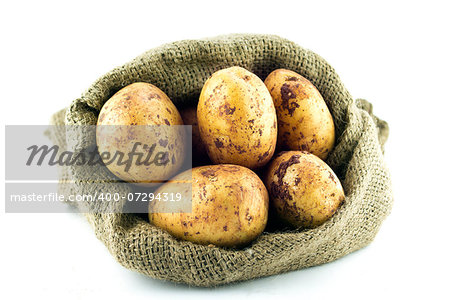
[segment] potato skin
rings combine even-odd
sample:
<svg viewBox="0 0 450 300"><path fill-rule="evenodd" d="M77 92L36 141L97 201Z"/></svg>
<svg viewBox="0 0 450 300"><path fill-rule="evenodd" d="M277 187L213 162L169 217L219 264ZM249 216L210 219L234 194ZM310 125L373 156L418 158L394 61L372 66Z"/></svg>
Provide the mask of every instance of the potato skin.
<svg viewBox="0 0 450 300"><path fill-rule="evenodd" d="M267 223L269 200L267 191L263 183L253 171L244 167L235 165L213 165L209 166L203 166L192 169L192 195L186 191L182 192L183 198L192 197L192 211L188 213L159 213L162 211L170 211L169 207L165 210L164 205L174 205L169 202L152 202L149 207L149 219L151 223L167 231L175 237L197 243L207 245L211 244L219 246L236 247L246 245L262 233ZM182 189L174 183L169 182L159 188L155 193L179 191ZM185 180L191 175L186 171L172 179L176 180ZM159 211L158 213L152 213L152 209Z"/></svg>
<svg viewBox="0 0 450 300"><path fill-rule="evenodd" d="M208 161L208 156L206 150L206 148L201 138L199 130L197 115L197 107L188 107L180 110L180 114L183 120L184 125L192 125L192 157L193 163L197 164Z"/></svg>
<svg viewBox="0 0 450 300"><path fill-rule="evenodd" d="M146 166L133 163L129 170L125 170L125 166L121 166L116 163L108 164L104 161L109 170L120 178L129 182L147 185L155 185L148 181L171 178L181 166L184 158L183 144L185 139L179 129L167 129L164 136L155 136L163 130L147 130L151 127L141 126L102 126L106 125L184 125L180 115L172 102L165 93L155 86L148 83L139 82L128 85L117 92L103 105L98 118L96 136L99 153L105 152L114 153L120 151L126 154L130 153L135 142L138 141L142 143L142 147L136 149L144 154L149 152L143 148L144 144L156 146L154 153L168 152L169 165L158 167L154 165Z"/></svg>
<svg viewBox="0 0 450 300"><path fill-rule="evenodd" d="M265 178L265 182L270 194L270 202L274 211L276 216L283 222L296 228L313 228L319 226L329 219L333 215L344 200L345 196L340 181L330 167L318 157L305 151L288 151L279 153L269 166Z"/></svg>
<svg viewBox="0 0 450 300"><path fill-rule="evenodd" d="M277 69L268 75L265 80L265 84L271 94L276 108L278 124L278 150L298 150L307 151L314 154L322 159L326 159L328 155L334 147L335 139L335 128L333 120L328 108L319 91L315 88L313 84L301 75L289 70L283 69Z"/></svg>
<svg viewBox="0 0 450 300"><path fill-rule="evenodd" d="M276 146L277 130L276 111L270 94L262 81L254 74L241 67L232 67L215 72L206 82L201 92L197 112L200 133L207 150L209 156L214 163L225 163L241 165L252 169L256 169L266 164L272 157Z"/></svg>

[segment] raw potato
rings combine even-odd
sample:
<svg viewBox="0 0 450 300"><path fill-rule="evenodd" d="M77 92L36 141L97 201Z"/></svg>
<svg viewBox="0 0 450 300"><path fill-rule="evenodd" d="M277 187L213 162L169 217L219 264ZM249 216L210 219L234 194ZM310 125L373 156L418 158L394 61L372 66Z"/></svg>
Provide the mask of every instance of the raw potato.
<svg viewBox="0 0 450 300"><path fill-rule="evenodd" d="M333 149L335 141L335 129L332 117L324 100L319 92L310 81L298 74L292 71L284 69L278 69L269 74L265 81L267 87L271 94L276 107L278 123L278 146L279 150L300 150L307 151L314 154L322 159L326 159L331 150Z"/></svg>
<svg viewBox="0 0 450 300"><path fill-rule="evenodd" d="M108 152L113 156L117 151L124 153L124 161L133 150L135 143L141 143L136 149L143 157L140 161L158 162L159 166L154 163L137 165L137 157L133 157L133 162L127 171L127 165L120 165L117 160L108 164L111 159L102 158L109 170L120 178L129 182L150 186L155 185L155 182L171 178L181 166L184 159L184 137L181 126L130 126L134 125L184 125L177 109L165 93L152 84L139 82L127 86L120 90L105 103L100 112L97 124L96 136L99 153ZM148 156L152 145L155 145L152 157ZM105 125L129 125L127 126L103 126Z"/></svg>
<svg viewBox="0 0 450 300"><path fill-rule="evenodd" d="M252 169L256 169L266 164L272 157L276 147L277 129L276 112L271 96L263 82L254 74L240 67L230 67L216 72L207 80L201 92L197 112L200 133L207 150L209 156L214 163L227 163L241 165Z"/></svg>
<svg viewBox="0 0 450 300"><path fill-rule="evenodd" d="M208 157L205 146L201 138L198 125L197 114L197 107L190 107L180 110L180 113L183 120L184 125L192 125L192 159L194 163L198 163L206 161Z"/></svg>
<svg viewBox="0 0 450 300"><path fill-rule="evenodd" d="M152 202L149 207L149 219L151 223L167 231L175 237L205 245L213 244L219 246L235 247L246 245L262 233L267 223L269 200L267 191L263 183L254 172L244 167L235 165L213 165L209 166L203 166L192 169L192 193L182 184L174 182L167 183L158 189L154 194L181 192L185 203L192 196L192 212L181 214L176 202L168 202L160 201ZM173 178L174 181L190 179L190 170Z"/></svg>
<svg viewBox="0 0 450 300"><path fill-rule="evenodd" d="M322 224L326 221L334 214L345 198L343 189L339 180L330 167L315 155L302 151L289 151L282 152L270 163L266 177L265 182L270 194L270 200L275 213L281 220L290 225L297 228L313 228Z"/></svg>

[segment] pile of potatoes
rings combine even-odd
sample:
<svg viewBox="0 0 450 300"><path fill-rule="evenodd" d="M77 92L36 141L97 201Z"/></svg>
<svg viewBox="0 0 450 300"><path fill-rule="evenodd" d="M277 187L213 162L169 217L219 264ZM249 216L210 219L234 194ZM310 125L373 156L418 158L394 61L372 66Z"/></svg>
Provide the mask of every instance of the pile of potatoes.
<svg viewBox="0 0 450 300"><path fill-rule="evenodd" d="M171 136L157 147L172 147L171 157L166 157L169 163L165 167L164 176L174 176L173 180L158 187L154 194L180 192L184 199L192 199L192 211L164 213L164 207L174 202L153 201L149 207L149 221L178 238L206 245L237 247L248 244L263 232L267 224L270 210L271 223L302 229L317 227L329 219L337 210L345 198L341 183L333 171L324 161L332 150L335 142L335 131L333 119L322 96L310 81L295 72L284 69L273 70L263 82L258 76L240 67L230 67L216 72L206 81L200 95L197 107L184 108L179 111L164 92L149 83L135 83L125 87L108 100L102 108L98 120L98 125L192 125L192 159L198 166L186 171L180 170L182 154L174 150L182 143L180 136ZM147 183L156 172L143 165L134 165L126 172L122 166L106 165L117 177L133 183ZM117 149L129 151L128 134L115 133L113 140L97 129L97 143L99 152ZM179 183L185 180L192 180L192 190L185 190ZM146 137L153 140L158 137Z"/></svg>

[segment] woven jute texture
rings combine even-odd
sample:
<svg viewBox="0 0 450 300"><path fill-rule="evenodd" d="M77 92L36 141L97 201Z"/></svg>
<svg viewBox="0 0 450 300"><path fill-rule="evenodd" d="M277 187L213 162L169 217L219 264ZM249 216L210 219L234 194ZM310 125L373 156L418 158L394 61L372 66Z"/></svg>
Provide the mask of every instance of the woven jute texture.
<svg viewBox="0 0 450 300"><path fill-rule="evenodd" d="M330 262L365 246L373 240L383 221L390 212L393 201L390 178L383 159L384 144L388 135L388 124L373 115L371 104L366 101L352 98L333 68L317 54L303 48L288 40L273 35L250 35L238 34L199 40L188 40L170 43L148 51L126 64L112 70L93 83L81 97L73 101L70 107L55 114L52 120L53 124L80 125L95 125L101 107L113 94L126 85L140 81L152 83L164 91L177 106L196 105L203 84L212 73L220 69L236 65L243 67L264 79L273 69L284 68L296 71L311 81L322 94L334 118L338 143L326 161L340 177L346 193L345 202L334 216L322 226L314 229L265 232L249 246L243 249L213 248L178 240L162 230L149 224L144 218L131 214L107 213L85 213L87 220L92 224L96 235L105 245L118 262L127 268L155 278L199 286L213 286L271 275ZM82 169L70 170L65 169L60 178L76 181L75 185L62 186L60 192L85 194L105 190L101 184L88 180ZM52 139L63 148L67 145L84 148L95 142L91 137L80 137L76 140L57 133ZM89 174L94 179L114 179L113 175L104 166ZM104 192L119 193L128 193L128 188L121 185Z"/></svg>

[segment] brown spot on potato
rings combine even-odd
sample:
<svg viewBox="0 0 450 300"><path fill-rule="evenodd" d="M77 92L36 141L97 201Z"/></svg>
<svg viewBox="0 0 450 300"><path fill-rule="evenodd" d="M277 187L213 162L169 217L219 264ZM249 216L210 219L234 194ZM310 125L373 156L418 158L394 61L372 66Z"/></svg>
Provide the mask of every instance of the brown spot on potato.
<svg viewBox="0 0 450 300"><path fill-rule="evenodd" d="M281 94L281 97L283 101L288 101L296 97L295 93L291 90L289 85L286 83L284 83L281 88L280 90Z"/></svg>
<svg viewBox="0 0 450 300"><path fill-rule="evenodd" d="M301 151L308 151L309 150L309 146L306 144L301 144L300 147Z"/></svg>
<svg viewBox="0 0 450 300"><path fill-rule="evenodd" d="M215 176L216 173L214 169L210 168L206 170L201 172L202 175L206 177ZM205 192L206 194L206 191Z"/></svg>
<svg viewBox="0 0 450 300"><path fill-rule="evenodd" d="M293 114L296 109L297 108L301 106L298 103L294 102L292 102L290 106L290 107L287 108L288 112L291 115L289 116L293 116Z"/></svg>
<svg viewBox="0 0 450 300"><path fill-rule="evenodd" d="M224 112L225 114L226 115L233 115L236 109L236 107L231 107L228 103L224 103L226 104L220 106L219 109L219 115L222 116Z"/></svg>
<svg viewBox="0 0 450 300"><path fill-rule="evenodd" d="M226 108L225 112L227 115L231 115L235 112L236 108L234 107L232 108Z"/></svg>
<svg viewBox="0 0 450 300"><path fill-rule="evenodd" d="M249 225L252 221L253 219L253 217L252 215L251 217L248 207L246 211L246 216L245 218L248 222Z"/></svg>
<svg viewBox="0 0 450 300"><path fill-rule="evenodd" d="M334 175L333 176L332 172L329 172L329 178L335 183L336 183L336 179Z"/></svg>
<svg viewBox="0 0 450 300"><path fill-rule="evenodd" d="M242 170L241 167L232 165L225 165L221 164L223 165L218 165L219 168L229 172L233 172L237 173L241 171Z"/></svg>
<svg viewBox="0 0 450 300"><path fill-rule="evenodd" d="M238 145L234 145L234 148L239 152L237 153L242 154L246 152L245 147Z"/></svg>
<svg viewBox="0 0 450 300"><path fill-rule="evenodd" d="M224 146L222 141L220 141L217 137L214 142L216 147L219 148L223 148Z"/></svg>
<svg viewBox="0 0 450 300"><path fill-rule="evenodd" d="M260 148L261 146L261 142L259 139L257 143L254 147L256 148Z"/></svg>
<svg viewBox="0 0 450 300"><path fill-rule="evenodd" d="M268 156L270 152L270 150L267 151L263 153L264 154L258 156L258 162L259 162L263 161L267 156L268 158Z"/></svg>
<svg viewBox="0 0 450 300"><path fill-rule="evenodd" d="M277 177L277 182L273 182L271 189L272 196L278 199L292 199L292 197L289 193L288 188L284 185L283 180L284 177L287 171L287 170L291 165L299 163L300 156L298 155L292 155L288 160L283 162L279 164L278 168L275 174Z"/></svg>

